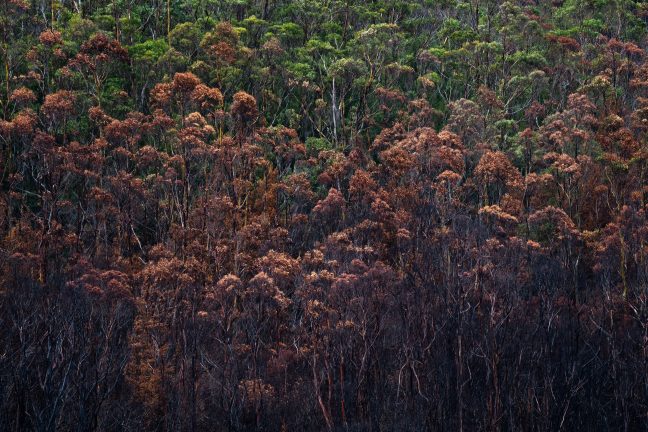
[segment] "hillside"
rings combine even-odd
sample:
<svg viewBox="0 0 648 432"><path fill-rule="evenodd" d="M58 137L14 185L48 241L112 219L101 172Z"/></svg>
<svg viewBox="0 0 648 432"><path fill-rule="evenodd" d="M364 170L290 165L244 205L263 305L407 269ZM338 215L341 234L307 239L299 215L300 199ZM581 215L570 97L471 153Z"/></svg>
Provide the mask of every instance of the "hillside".
<svg viewBox="0 0 648 432"><path fill-rule="evenodd" d="M636 431L648 428L648 3L631 0L367 0L0 0L0 431Z"/></svg>

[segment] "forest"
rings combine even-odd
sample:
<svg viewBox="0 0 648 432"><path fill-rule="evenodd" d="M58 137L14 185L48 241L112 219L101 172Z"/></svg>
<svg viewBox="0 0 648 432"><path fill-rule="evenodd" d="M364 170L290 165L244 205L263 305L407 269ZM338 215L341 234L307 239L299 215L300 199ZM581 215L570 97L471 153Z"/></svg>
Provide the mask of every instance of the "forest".
<svg viewBox="0 0 648 432"><path fill-rule="evenodd" d="M648 2L631 0L0 0L0 430L45 432L370 431L646 431L648 421Z"/></svg>

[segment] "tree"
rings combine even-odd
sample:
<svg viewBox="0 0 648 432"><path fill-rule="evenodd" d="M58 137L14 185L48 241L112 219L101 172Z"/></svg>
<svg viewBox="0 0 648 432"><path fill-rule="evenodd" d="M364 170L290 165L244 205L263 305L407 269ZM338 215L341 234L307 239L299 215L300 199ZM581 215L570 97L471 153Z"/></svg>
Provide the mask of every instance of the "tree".
<svg viewBox="0 0 648 432"><path fill-rule="evenodd" d="M74 58L68 62L68 67L72 70L77 72L79 77L85 82L85 89L94 99L96 104L100 109L102 106L102 101L105 97L105 85L110 76L114 73L119 63L124 63L128 61L128 56L127 52L120 44L117 40L111 40L103 34L98 33L90 39L82 44L81 48Z"/></svg>

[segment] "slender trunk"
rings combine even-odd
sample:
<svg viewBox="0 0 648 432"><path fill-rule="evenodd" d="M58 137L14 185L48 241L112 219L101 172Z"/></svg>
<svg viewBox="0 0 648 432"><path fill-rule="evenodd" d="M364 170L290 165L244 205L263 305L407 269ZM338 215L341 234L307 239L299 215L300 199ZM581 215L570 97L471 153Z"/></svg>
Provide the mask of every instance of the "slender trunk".
<svg viewBox="0 0 648 432"><path fill-rule="evenodd" d="M7 38L5 33L4 37L4 41L3 45L4 51L4 66L5 88L5 92L6 102L4 108L4 118L6 119L8 115L8 110L10 94L9 75L9 59Z"/></svg>
<svg viewBox="0 0 648 432"><path fill-rule="evenodd" d="M264 0L263 9L262 19L265 20L267 19L268 13L269 0Z"/></svg>
<svg viewBox="0 0 648 432"><path fill-rule="evenodd" d="M328 432L333 432L333 424L330 413L326 406L322 397L320 386L320 382L317 377L316 364L317 355L315 353L313 360L312 372L313 374L313 382L317 396L318 404L320 408L326 424Z"/></svg>
<svg viewBox="0 0 648 432"><path fill-rule="evenodd" d="M463 397L462 393L463 381L463 355L462 338L460 332L457 335L457 375L456 384L457 402L458 424L458 431L463 432Z"/></svg>
<svg viewBox="0 0 648 432"><path fill-rule="evenodd" d="M347 428L347 422L345 404L345 387L344 364L344 358L342 358L339 368L340 380L340 401L341 415L344 426Z"/></svg>
<svg viewBox="0 0 648 432"><path fill-rule="evenodd" d="M336 91L335 78L333 78L332 83L331 101L332 109L333 136L336 149L338 144L337 133L337 119L339 114L339 110L337 104L336 95Z"/></svg>
<svg viewBox="0 0 648 432"><path fill-rule="evenodd" d="M167 9L167 37L167 41L170 48L171 45L171 40L170 36L171 26L171 1L167 0L167 5L166 3Z"/></svg>
<svg viewBox="0 0 648 432"><path fill-rule="evenodd" d="M619 272L622 279L623 287L623 298L625 299L627 298L628 288L626 270L626 254L625 247L626 249L624 238L621 232L621 227L619 227L620 256Z"/></svg>

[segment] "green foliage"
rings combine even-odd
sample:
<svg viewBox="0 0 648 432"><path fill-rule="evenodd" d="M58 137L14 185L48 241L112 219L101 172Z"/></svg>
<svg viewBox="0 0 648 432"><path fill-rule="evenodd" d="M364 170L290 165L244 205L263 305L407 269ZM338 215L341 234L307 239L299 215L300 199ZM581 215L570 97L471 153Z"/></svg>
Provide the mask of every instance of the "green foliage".
<svg viewBox="0 0 648 432"><path fill-rule="evenodd" d="M185 23L179 24L174 27L169 36L171 47L191 58L195 55L199 47L203 34L202 29L194 23Z"/></svg>
<svg viewBox="0 0 648 432"><path fill-rule="evenodd" d="M105 83L101 97L104 106L107 112L113 116L119 118L125 117L127 113L131 112L135 108L132 99L124 90L126 82L121 78L110 78Z"/></svg>
<svg viewBox="0 0 648 432"><path fill-rule="evenodd" d="M521 63L528 67L538 68L546 66L548 64L547 60L541 51L537 50L533 50L531 51L517 51L509 56L508 60L513 63Z"/></svg>
<svg viewBox="0 0 648 432"><path fill-rule="evenodd" d="M150 40L132 45L128 48L129 54L134 61L144 61L154 63L158 61L168 50L168 46L165 40L161 39Z"/></svg>
<svg viewBox="0 0 648 432"><path fill-rule="evenodd" d="M112 32L115 28L115 23L116 25L115 18L111 15L107 15L104 14L93 17L93 21L100 31L101 30L107 32Z"/></svg>
<svg viewBox="0 0 648 432"><path fill-rule="evenodd" d="M289 62L286 66L286 70L292 75L294 79L301 80L314 80L316 76L316 73L310 65L303 63L297 63Z"/></svg>
<svg viewBox="0 0 648 432"><path fill-rule="evenodd" d="M326 150L331 150L333 147L329 141L324 138L312 137L308 137L305 141L306 148L309 153L316 155L320 152Z"/></svg>
<svg viewBox="0 0 648 432"><path fill-rule="evenodd" d="M293 45L298 43L303 40L304 36L303 30L298 24L291 22L281 24L272 26L271 29L271 34L275 35L284 43L288 45Z"/></svg>
<svg viewBox="0 0 648 432"><path fill-rule="evenodd" d="M87 40L95 33L99 30L99 22L92 20L82 18L80 14L73 14L68 21L63 31L66 41L73 43L77 49L83 41ZM111 31L112 27L108 30ZM113 24L114 26L114 19Z"/></svg>

